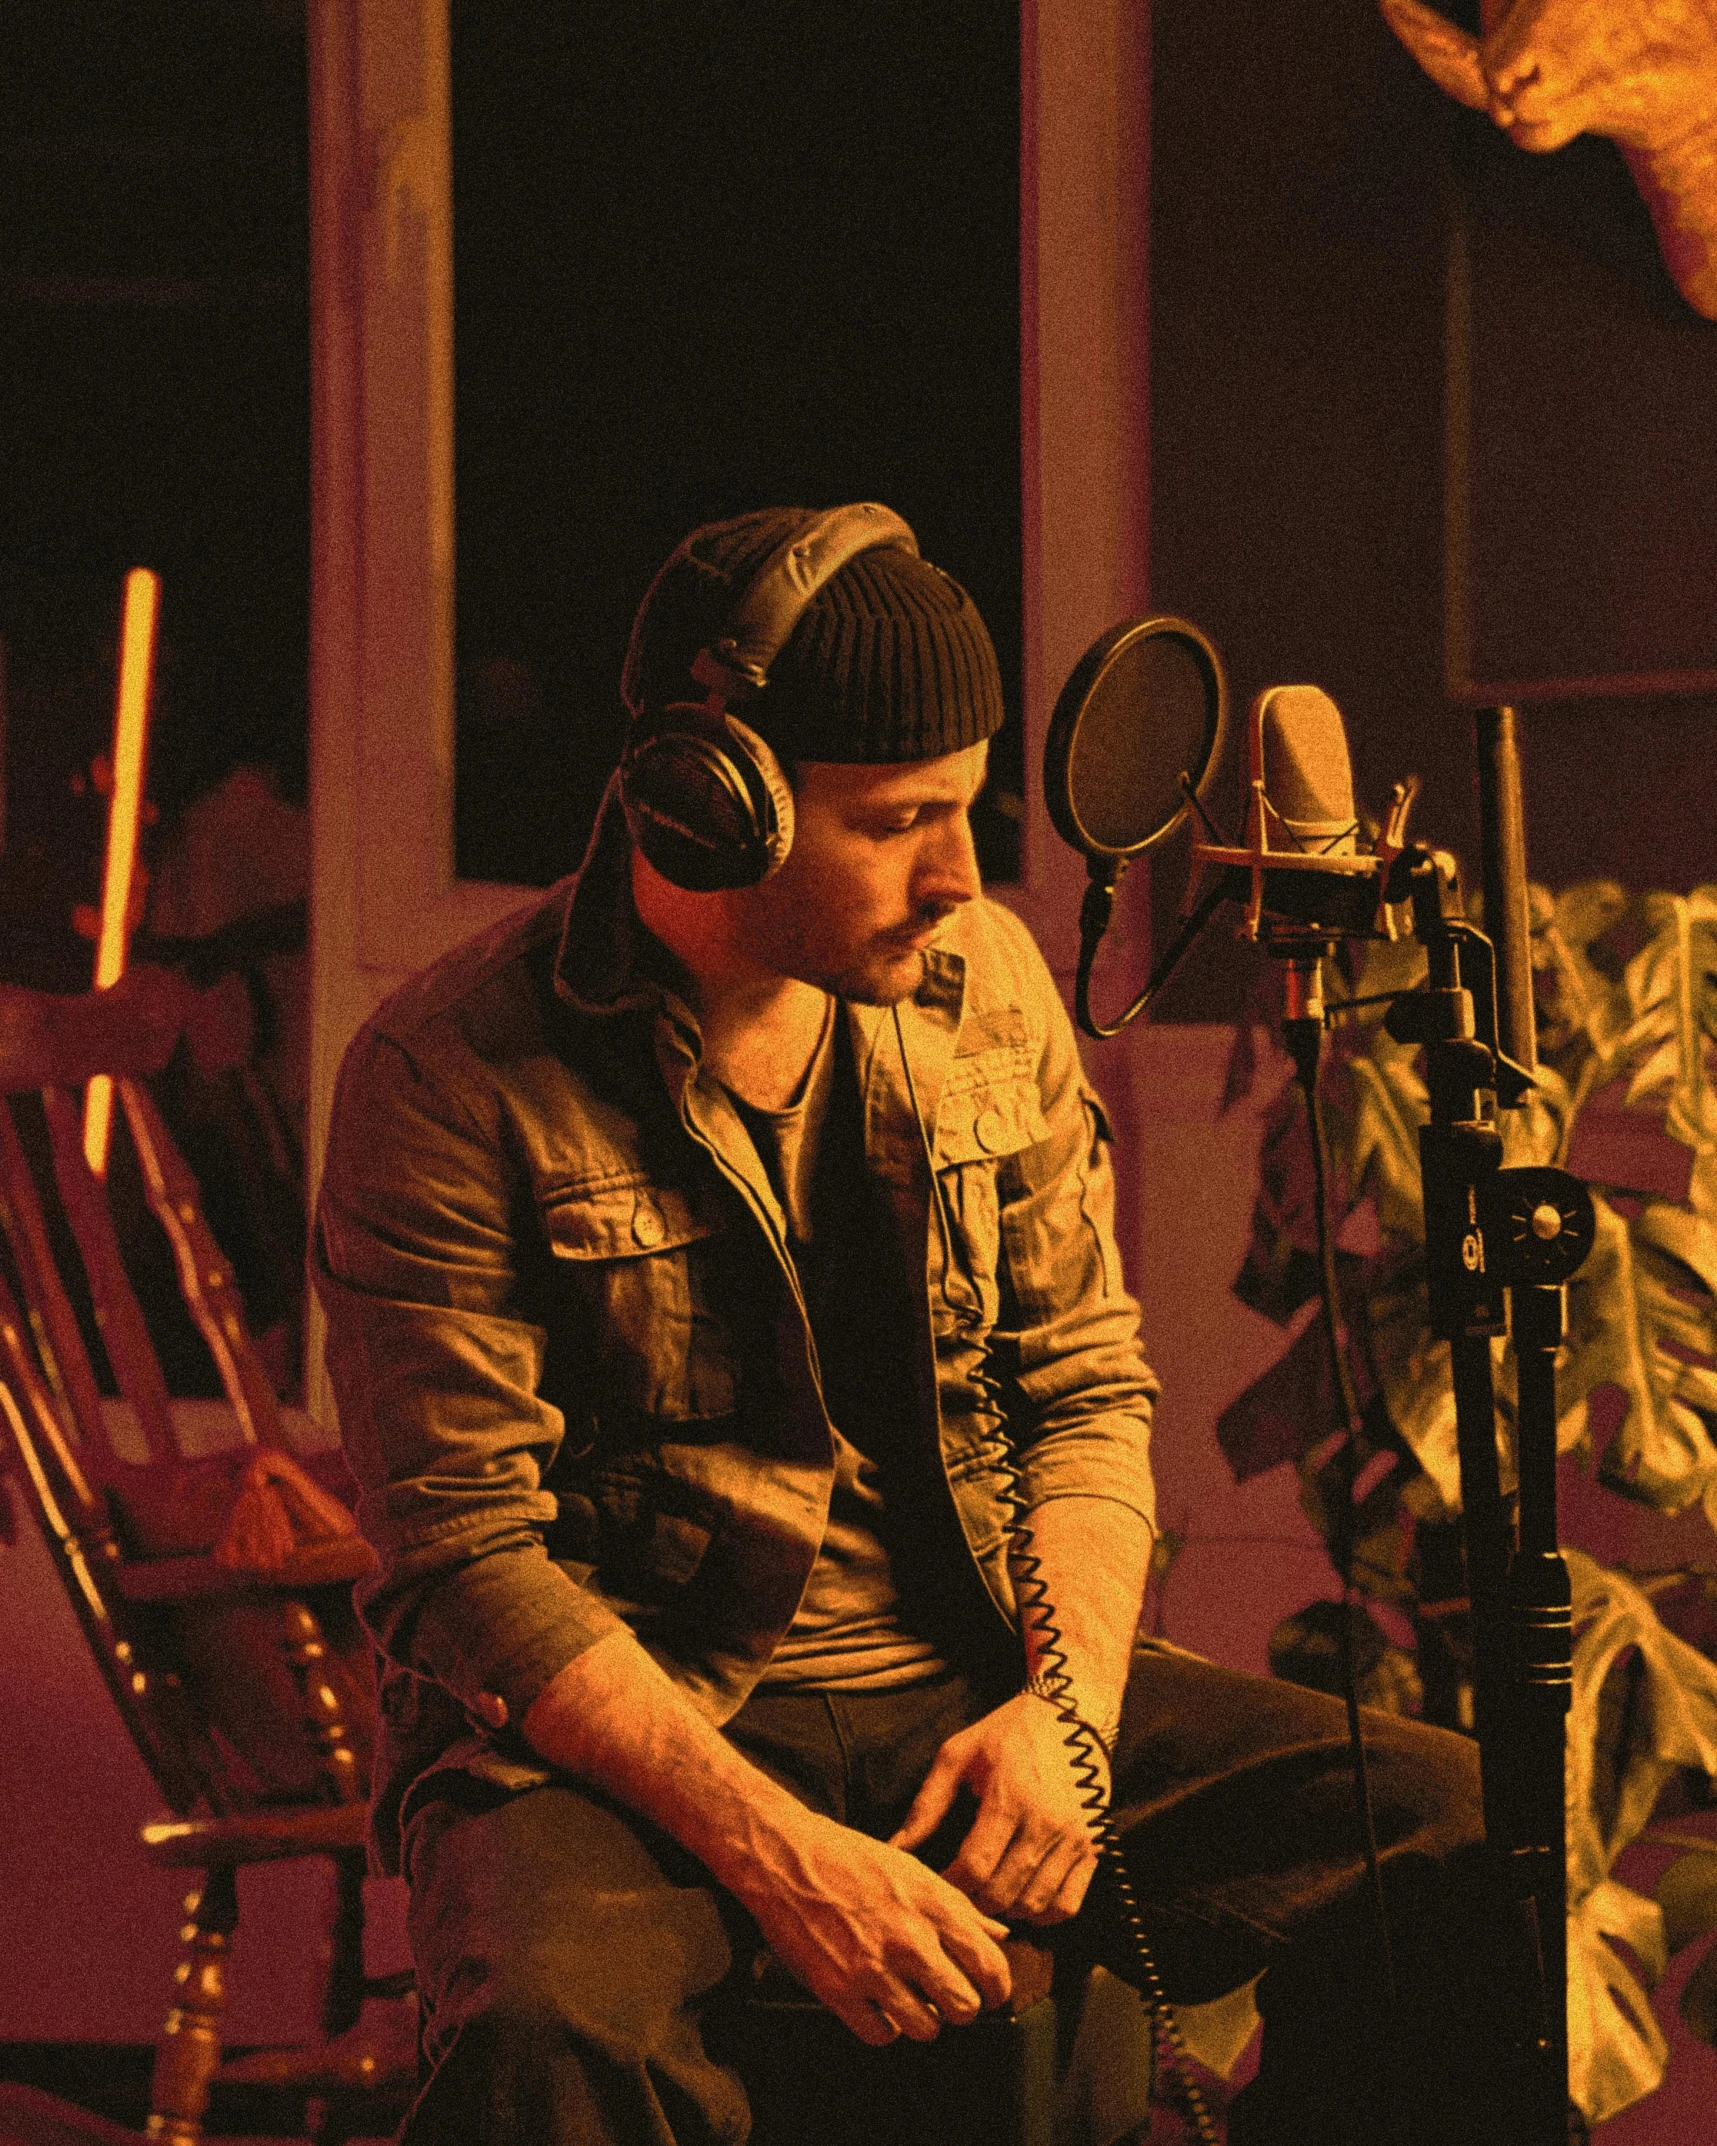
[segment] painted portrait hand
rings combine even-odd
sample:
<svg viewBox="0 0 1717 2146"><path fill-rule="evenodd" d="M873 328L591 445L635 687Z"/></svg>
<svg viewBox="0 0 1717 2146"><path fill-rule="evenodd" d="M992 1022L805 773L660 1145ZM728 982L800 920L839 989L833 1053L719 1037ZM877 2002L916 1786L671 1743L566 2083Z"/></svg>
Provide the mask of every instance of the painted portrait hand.
<svg viewBox="0 0 1717 2146"><path fill-rule="evenodd" d="M777 1959L861 2040L879 2047L902 2035L925 2042L935 2037L943 2023L968 2024L983 2009L1004 2003L1010 1991L1010 1972L999 1942L1008 1935L1006 1925L982 1912L965 1893L894 1844L878 1841L817 1814L805 1813L786 1838L774 1837L755 1859L755 1882L730 1885L748 1908Z"/></svg>
<svg viewBox="0 0 1717 2146"><path fill-rule="evenodd" d="M977 1801L977 1813L945 1877L985 1913L1041 1926L1067 1919L1079 1911L1098 1860L1063 1723L1051 1704L1023 1692L943 1744L894 1842L899 1848L917 1848L937 1830L963 1788Z"/></svg>
<svg viewBox="0 0 1717 2146"><path fill-rule="evenodd" d="M1487 113L1519 146L1537 152L1552 151L1585 131L1610 138L1620 146L1651 213L1666 264L1686 300L1707 318L1717 318L1717 0L1484 0L1482 37L1476 39L1422 0L1379 0L1384 17L1432 80L1462 103Z"/></svg>

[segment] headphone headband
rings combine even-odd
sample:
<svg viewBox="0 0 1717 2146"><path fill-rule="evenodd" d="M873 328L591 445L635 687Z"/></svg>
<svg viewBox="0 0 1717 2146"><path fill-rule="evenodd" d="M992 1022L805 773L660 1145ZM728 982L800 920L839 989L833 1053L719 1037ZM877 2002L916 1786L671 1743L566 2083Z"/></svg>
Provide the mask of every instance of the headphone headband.
<svg viewBox="0 0 1717 2146"><path fill-rule="evenodd" d="M634 721L620 769L620 796L634 841L647 861L671 882L691 892L754 886L780 867L792 843L792 791L769 745L731 711L765 688L771 667L820 589L857 554L892 546L918 556L915 536L903 519L878 503L860 503L822 512L768 553L748 580L718 639L698 652L691 674L709 692L706 702L677 701L650 708L628 695Z"/></svg>
<svg viewBox="0 0 1717 2146"><path fill-rule="evenodd" d="M858 553L880 547L902 548L917 557L918 547L912 530L902 518L880 503L859 503L826 511L799 534L783 541L757 568L720 638L696 657L692 675L726 699L747 697L763 688L772 664L820 589Z"/></svg>

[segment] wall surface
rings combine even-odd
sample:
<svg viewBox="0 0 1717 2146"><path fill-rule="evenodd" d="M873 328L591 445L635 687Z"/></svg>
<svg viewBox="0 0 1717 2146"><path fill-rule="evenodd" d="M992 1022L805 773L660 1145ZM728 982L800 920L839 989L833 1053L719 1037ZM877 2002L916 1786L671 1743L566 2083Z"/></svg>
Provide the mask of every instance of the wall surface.
<svg viewBox="0 0 1717 2146"><path fill-rule="evenodd" d="M1151 236L1151 590L1155 607L1184 613L1211 633L1228 666L1236 715L1268 684L1309 679L1331 692L1346 717L1360 805L1379 815L1397 778L1423 777L1413 832L1460 855L1476 880L1477 819L1471 705L1502 698L1521 702L1529 869L1556 888L1595 875L1683 890L1717 876L1710 731L1717 686L1717 327L1694 316L1667 281L1644 210L1611 144L1585 138L1548 157L1527 156L1429 84L1367 0L1212 0L1154 10ZM1246 984L1246 961L1209 944L1164 1001L1171 1018L1211 1019L1236 1011ZM1159 940L1185 885L1184 848L1155 867ZM1233 750L1218 809L1233 828L1241 806Z"/></svg>

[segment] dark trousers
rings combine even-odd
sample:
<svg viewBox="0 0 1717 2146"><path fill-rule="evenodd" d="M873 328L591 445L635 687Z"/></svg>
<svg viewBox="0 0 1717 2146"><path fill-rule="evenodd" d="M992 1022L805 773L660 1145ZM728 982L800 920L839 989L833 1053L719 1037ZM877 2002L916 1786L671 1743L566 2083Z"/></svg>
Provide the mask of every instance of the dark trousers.
<svg viewBox="0 0 1717 2146"><path fill-rule="evenodd" d="M1343 1710L1324 1696L1173 1654L1145 1650L1135 1658L1115 1761L1114 1818L1163 1982L1171 1999L1202 2002L1263 1973L1265 2038L1258 2078L1234 2102L1229 2138L1246 2146L1511 2146L1525 1995L1519 1942L1483 1865L1476 1755L1468 1741L1383 1713L1364 1716L1399 2002L1391 2005L1364 1869ZM705 2051L699 2020L750 1926L699 1864L661 1834L601 1797L561 1783L510 1797L457 1780L414 1812L406 1836L412 1936L432 2072L402 2135L407 2146L739 2146L750 2124L743 2087ZM728 1726L732 1741L812 1807L879 1837L896 1828L939 1745L987 1703L962 1677L896 1694L759 1693ZM1138 1981L1100 1874L1084 1912L1055 1939ZM925 1853L945 1861L964 1825Z"/></svg>

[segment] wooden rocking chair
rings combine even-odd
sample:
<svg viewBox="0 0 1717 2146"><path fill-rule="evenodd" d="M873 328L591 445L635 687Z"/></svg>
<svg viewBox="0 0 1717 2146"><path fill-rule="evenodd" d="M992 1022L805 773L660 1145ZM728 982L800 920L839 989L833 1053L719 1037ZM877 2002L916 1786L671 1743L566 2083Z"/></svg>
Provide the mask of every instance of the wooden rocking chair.
<svg viewBox="0 0 1717 2146"><path fill-rule="evenodd" d="M351 1607L351 1585L372 1563L345 1502L339 1454L291 1451L279 1403L250 1342L234 1278L205 1223L199 1192L140 1077L165 1062L199 996L167 972L136 972L122 988L83 1000L0 989L0 1459L7 1443L109 1691L169 1809L141 1838L155 1863L200 1873L186 1910L184 1950L154 2067L148 2135L176 2146L195 2146L220 2062L225 1958L237 1918L236 1870L249 1862L326 1855L337 1870L336 1921L319 2048L230 2063L222 2076L300 2090L329 2146L360 2128L391 2128L397 2107L377 2122L376 2090L403 2105L414 2075L409 2026L391 2060L350 2037L367 1994L399 1994L410 1978L367 1982L362 1961L362 1887L373 1694L368 1654ZM105 1184L86 1164L72 1090L97 1072L111 1075L148 1204L171 1246L184 1301L214 1360L225 1395L224 1446L189 1452L120 1250ZM104 1402L43 1204L49 1175L122 1405ZM20 1126L26 1122L52 1167L33 1172ZM18 1105L27 1090L39 1094L40 1119Z"/></svg>

